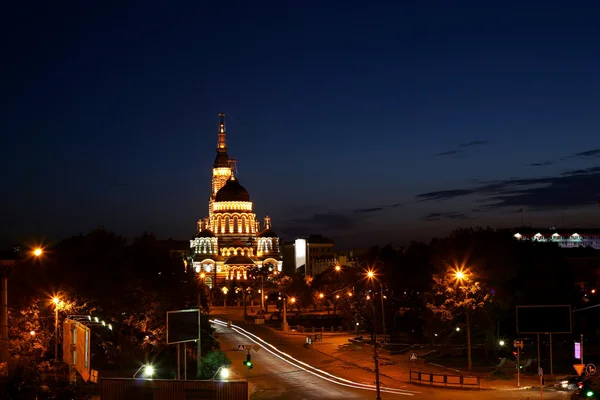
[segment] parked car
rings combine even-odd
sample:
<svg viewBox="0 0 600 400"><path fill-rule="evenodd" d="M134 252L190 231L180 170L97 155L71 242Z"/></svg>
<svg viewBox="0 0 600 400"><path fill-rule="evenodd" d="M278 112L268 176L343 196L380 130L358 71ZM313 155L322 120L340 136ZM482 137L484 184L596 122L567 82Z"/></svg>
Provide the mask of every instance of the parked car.
<svg viewBox="0 0 600 400"><path fill-rule="evenodd" d="M570 377L561 381L560 381L556 384L556 388L559 390L563 390L570 391L583 388L582 387L584 378L583 378L579 376L573 376L575 377Z"/></svg>

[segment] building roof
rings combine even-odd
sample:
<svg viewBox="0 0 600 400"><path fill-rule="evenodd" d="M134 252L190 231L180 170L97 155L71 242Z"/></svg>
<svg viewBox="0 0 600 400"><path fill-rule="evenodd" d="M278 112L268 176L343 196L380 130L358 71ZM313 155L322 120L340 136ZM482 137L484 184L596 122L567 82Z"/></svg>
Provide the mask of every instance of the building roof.
<svg viewBox="0 0 600 400"><path fill-rule="evenodd" d="M237 256L232 256L228 258L225 262L226 265L253 265L255 264L253 260L248 257L240 255L235 255Z"/></svg>
<svg viewBox="0 0 600 400"><path fill-rule="evenodd" d="M524 227L514 228L510 230L511 232L518 233L522 235L534 235L538 233L545 235L551 235L555 233L561 236L569 236L575 233L582 235L600 235L600 228L581 228L577 227L557 228L546 228Z"/></svg>
<svg viewBox="0 0 600 400"><path fill-rule="evenodd" d="M214 164L213 168L220 168L229 167L229 158L226 149L223 151L219 149L217 149L217 153Z"/></svg>
<svg viewBox="0 0 600 400"><path fill-rule="evenodd" d="M215 237L217 236L209 229L205 229L200 232L196 233L197 234L193 237L196 238Z"/></svg>
<svg viewBox="0 0 600 400"><path fill-rule="evenodd" d="M237 201L250 202L250 197L248 191L242 186L240 184L236 178L230 178L222 188L216 193L215 201L220 202L233 201Z"/></svg>
<svg viewBox="0 0 600 400"><path fill-rule="evenodd" d="M270 228L269 229L265 229L257 235L260 237L266 237L275 238L279 236Z"/></svg>

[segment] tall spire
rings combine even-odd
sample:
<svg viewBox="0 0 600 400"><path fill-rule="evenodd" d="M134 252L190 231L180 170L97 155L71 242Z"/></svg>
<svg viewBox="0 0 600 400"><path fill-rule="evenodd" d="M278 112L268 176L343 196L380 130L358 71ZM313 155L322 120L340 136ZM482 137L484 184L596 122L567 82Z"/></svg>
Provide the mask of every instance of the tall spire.
<svg viewBox="0 0 600 400"><path fill-rule="evenodd" d="M225 115L223 112L218 114L220 120L218 133L218 137L217 154L215 159L214 168L226 168L229 166L228 161L227 149L226 140Z"/></svg>
<svg viewBox="0 0 600 400"><path fill-rule="evenodd" d="M231 170L230 179L235 180L235 175L237 171L236 166L237 161L235 157L234 158L233 156L229 158L228 163Z"/></svg>
<svg viewBox="0 0 600 400"><path fill-rule="evenodd" d="M227 148L226 143L225 117L227 115L223 113L219 113L220 123L219 123L218 144L218 149L219 151L224 150L225 152Z"/></svg>

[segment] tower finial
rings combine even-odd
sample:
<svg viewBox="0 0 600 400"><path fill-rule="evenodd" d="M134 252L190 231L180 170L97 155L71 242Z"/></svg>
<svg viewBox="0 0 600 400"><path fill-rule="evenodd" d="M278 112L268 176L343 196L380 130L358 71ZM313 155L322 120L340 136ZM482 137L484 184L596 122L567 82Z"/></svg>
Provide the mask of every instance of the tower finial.
<svg viewBox="0 0 600 400"><path fill-rule="evenodd" d="M271 218L268 216L267 215L264 219L265 225L265 229L270 229L271 227Z"/></svg>
<svg viewBox="0 0 600 400"><path fill-rule="evenodd" d="M220 120L219 124L218 141L218 150L222 150L221 149L225 150L227 149L226 142L225 115L227 114L223 113L219 113L218 115Z"/></svg>
<svg viewBox="0 0 600 400"><path fill-rule="evenodd" d="M231 156L228 160L229 167L231 170L230 178L233 180L235 180L235 176L237 172L236 165L237 161L235 157Z"/></svg>

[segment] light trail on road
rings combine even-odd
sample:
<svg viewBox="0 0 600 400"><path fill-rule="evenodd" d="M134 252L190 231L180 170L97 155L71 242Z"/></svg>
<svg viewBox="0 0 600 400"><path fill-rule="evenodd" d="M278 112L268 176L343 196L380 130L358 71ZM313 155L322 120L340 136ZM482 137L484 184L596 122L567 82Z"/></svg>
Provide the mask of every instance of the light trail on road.
<svg viewBox="0 0 600 400"><path fill-rule="evenodd" d="M256 335L236 325L231 324L231 329L243 336L256 343L264 346L266 351L295 367L300 369L317 377L338 385L356 389L375 391L377 386L352 381L339 377L305 363L278 349L274 346ZM421 392L392 388L384 387L379 390L386 393L409 396L413 396ZM228 324L222 321L216 319L212 319L208 321L223 327L227 328Z"/></svg>

